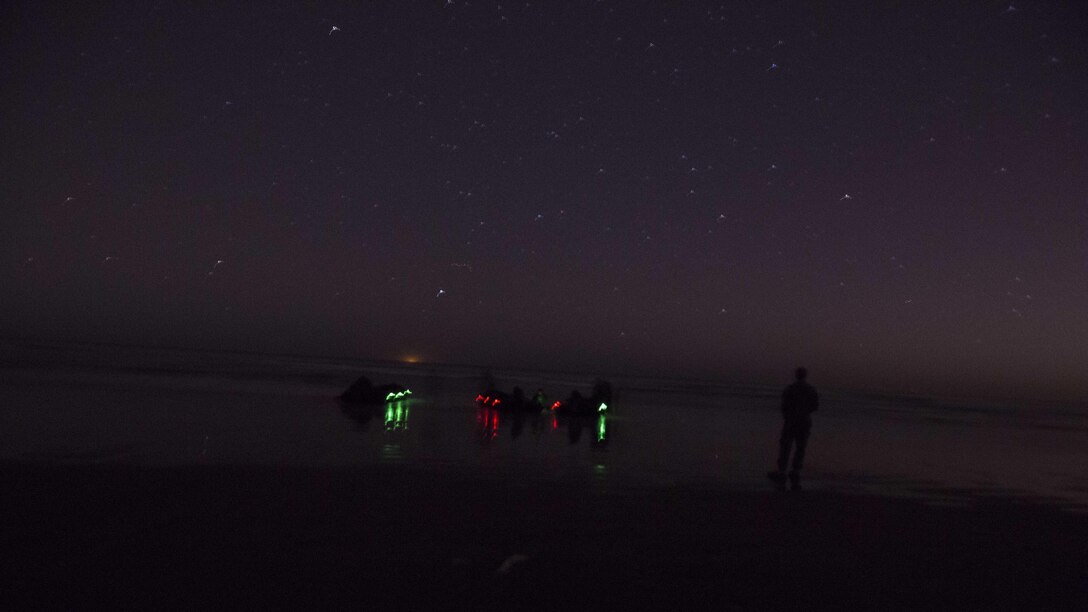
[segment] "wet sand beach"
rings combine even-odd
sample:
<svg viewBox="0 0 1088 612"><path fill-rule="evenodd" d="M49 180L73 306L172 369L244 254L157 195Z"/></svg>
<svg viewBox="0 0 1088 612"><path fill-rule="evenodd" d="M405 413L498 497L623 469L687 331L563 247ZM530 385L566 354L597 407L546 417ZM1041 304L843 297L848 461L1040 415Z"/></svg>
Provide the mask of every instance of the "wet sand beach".
<svg viewBox="0 0 1088 612"><path fill-rule="evenodd" d="M383 609L908 609L1084 609L1088 601L1088 521L1084 516L1017 499L985 498L969 507L941 507L915 500L817 491L719 491L690 488L648 488L608 491L566 483L523 484L500 478L468 478L399 469L202 466L152 468L114 465L47 466L6 463L2 466L4 577L2 604L8 609L309 607Z"/></svg>
<svg viewBox="0 0 1088 612"><path fill-rule="evenodd" d="M425 610L517 609L1088 609L1088 460L1083 443L1088 423L1084 411L969 406L829 393L817 414L801 491L779 491L763 476L773 462L778 428L777 389L703 387L648 380L618 381L614 410L582 421L483 410L473 402L478 370L370 366L374 380L410 384L413 398L363 410L346 408L334 398L361 370L354 364L144 352L120 359L112 350L107 358L65 352L10 359L0 373L0 609L343 608ZM593 380L587 377L499 372L500 386L546 387L553 396Z"/></svg>

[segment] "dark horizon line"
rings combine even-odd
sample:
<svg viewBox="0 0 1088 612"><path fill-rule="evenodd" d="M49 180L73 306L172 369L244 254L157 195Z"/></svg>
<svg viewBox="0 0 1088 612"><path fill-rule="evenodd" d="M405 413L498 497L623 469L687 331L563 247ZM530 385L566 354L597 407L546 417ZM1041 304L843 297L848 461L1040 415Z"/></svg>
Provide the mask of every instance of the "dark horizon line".
<svg viewBox="0 0 1088 612"><path fill-rule="evenodd" d="M473 369L484 371L514 372L525 370L555 376L624 378L647 379L701 386L737 389L759 387L776 390L785 383L780 381L770 382L740 381L677 375L660 376L598 371L588 374L586 370L567 370L536 367L510 369L479 364L430 361L409 362L402 360L354 356L340 356L230 348L217 348L153 344L130 343L115 341L19 336L4 334L0 336L0 343L38 345L47 348L63 348L76 346L127 349L143 349L198 352L252 356L270 356L305 359L353 361L378 365L418 368L429 367L447 367ZM820 385L821 393L827 396L854 395L883 400L908 400L927 403L954 403L958 404L984 402L1005 405L1012 403L1024 403L1037 406L1088 408L1088 401L1070 398L1062 399L1027 397L1021 393L1000 395L968 395L949 393L926 394L905 390L856 386L844 387L832 387Z"/></svg>

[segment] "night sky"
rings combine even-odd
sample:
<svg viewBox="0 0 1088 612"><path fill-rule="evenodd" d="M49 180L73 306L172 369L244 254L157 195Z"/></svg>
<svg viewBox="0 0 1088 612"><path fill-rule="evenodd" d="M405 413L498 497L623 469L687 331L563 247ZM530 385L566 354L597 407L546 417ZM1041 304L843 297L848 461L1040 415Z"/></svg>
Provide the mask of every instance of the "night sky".
<svg viewBox="0 0 1088 612"><path fill-rule="evenodd" d="M704 377L735 382L787 382L795 365L808 365L814 384L890 391L1085 400L1088 394L1088 12L1082 2L530 2L7 3L0 18L0 202L0 334L10 337L213 348L603 373Z"/></svg>

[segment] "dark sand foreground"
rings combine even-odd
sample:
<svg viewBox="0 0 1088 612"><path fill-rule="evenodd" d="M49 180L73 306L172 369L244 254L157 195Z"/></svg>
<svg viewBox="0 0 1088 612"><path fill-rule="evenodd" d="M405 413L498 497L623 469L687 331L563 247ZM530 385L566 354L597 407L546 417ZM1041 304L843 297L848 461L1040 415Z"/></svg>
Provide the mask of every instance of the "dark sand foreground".
<svg viewBox="0 0 1088 612"><path fill-rule="evenodd" d="M357 469L77 466L51 467L5 463L2 467L2 609L179 608L237 607L395 609L763 609L767 608L1088 609L1088 520L1085 516L1013 500L982 499L970 508L932 507L917 501L816 492L753 492L652 489L612 491L559 483L533 484L377 468ZM495 570L515 553L529 557L502 574Z"/></svg>

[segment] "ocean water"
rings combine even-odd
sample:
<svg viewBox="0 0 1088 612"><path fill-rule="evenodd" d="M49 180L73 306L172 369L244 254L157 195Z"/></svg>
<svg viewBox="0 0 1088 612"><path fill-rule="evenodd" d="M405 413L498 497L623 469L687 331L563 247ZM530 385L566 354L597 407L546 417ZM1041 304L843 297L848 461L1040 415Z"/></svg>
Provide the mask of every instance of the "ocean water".
<svg viewBox="0 0 1088 612"><path fill-rule="evenodd" d="M479 408L474 399L482 384L482 371L475 367L396 364L280 356L121 347L7 343L0 346L0 462L117 463L140 465L244 465L369 466L412 474L413 470L466 473L528 485L541 481L567 482L601 490L647 487L765 488L777 452L779 388L649 379L611 379L617 396L611 413L586 419L559 419L550 414L518 416ZM827 489L916 497L938 504L967 504L986 495L1018 497L1080 511L1088 510L1088 411L1076 406L1012 404L877 396L821 389L821 408L815 415L803 484L809 490ZM494 370L492 374L501 389L544 390L551 399L563 399L574 389L589 393L593 375ZM413 389L412 398L367 410L346 408L335 397L362 373L377 384L396 381Z"/></svg>

